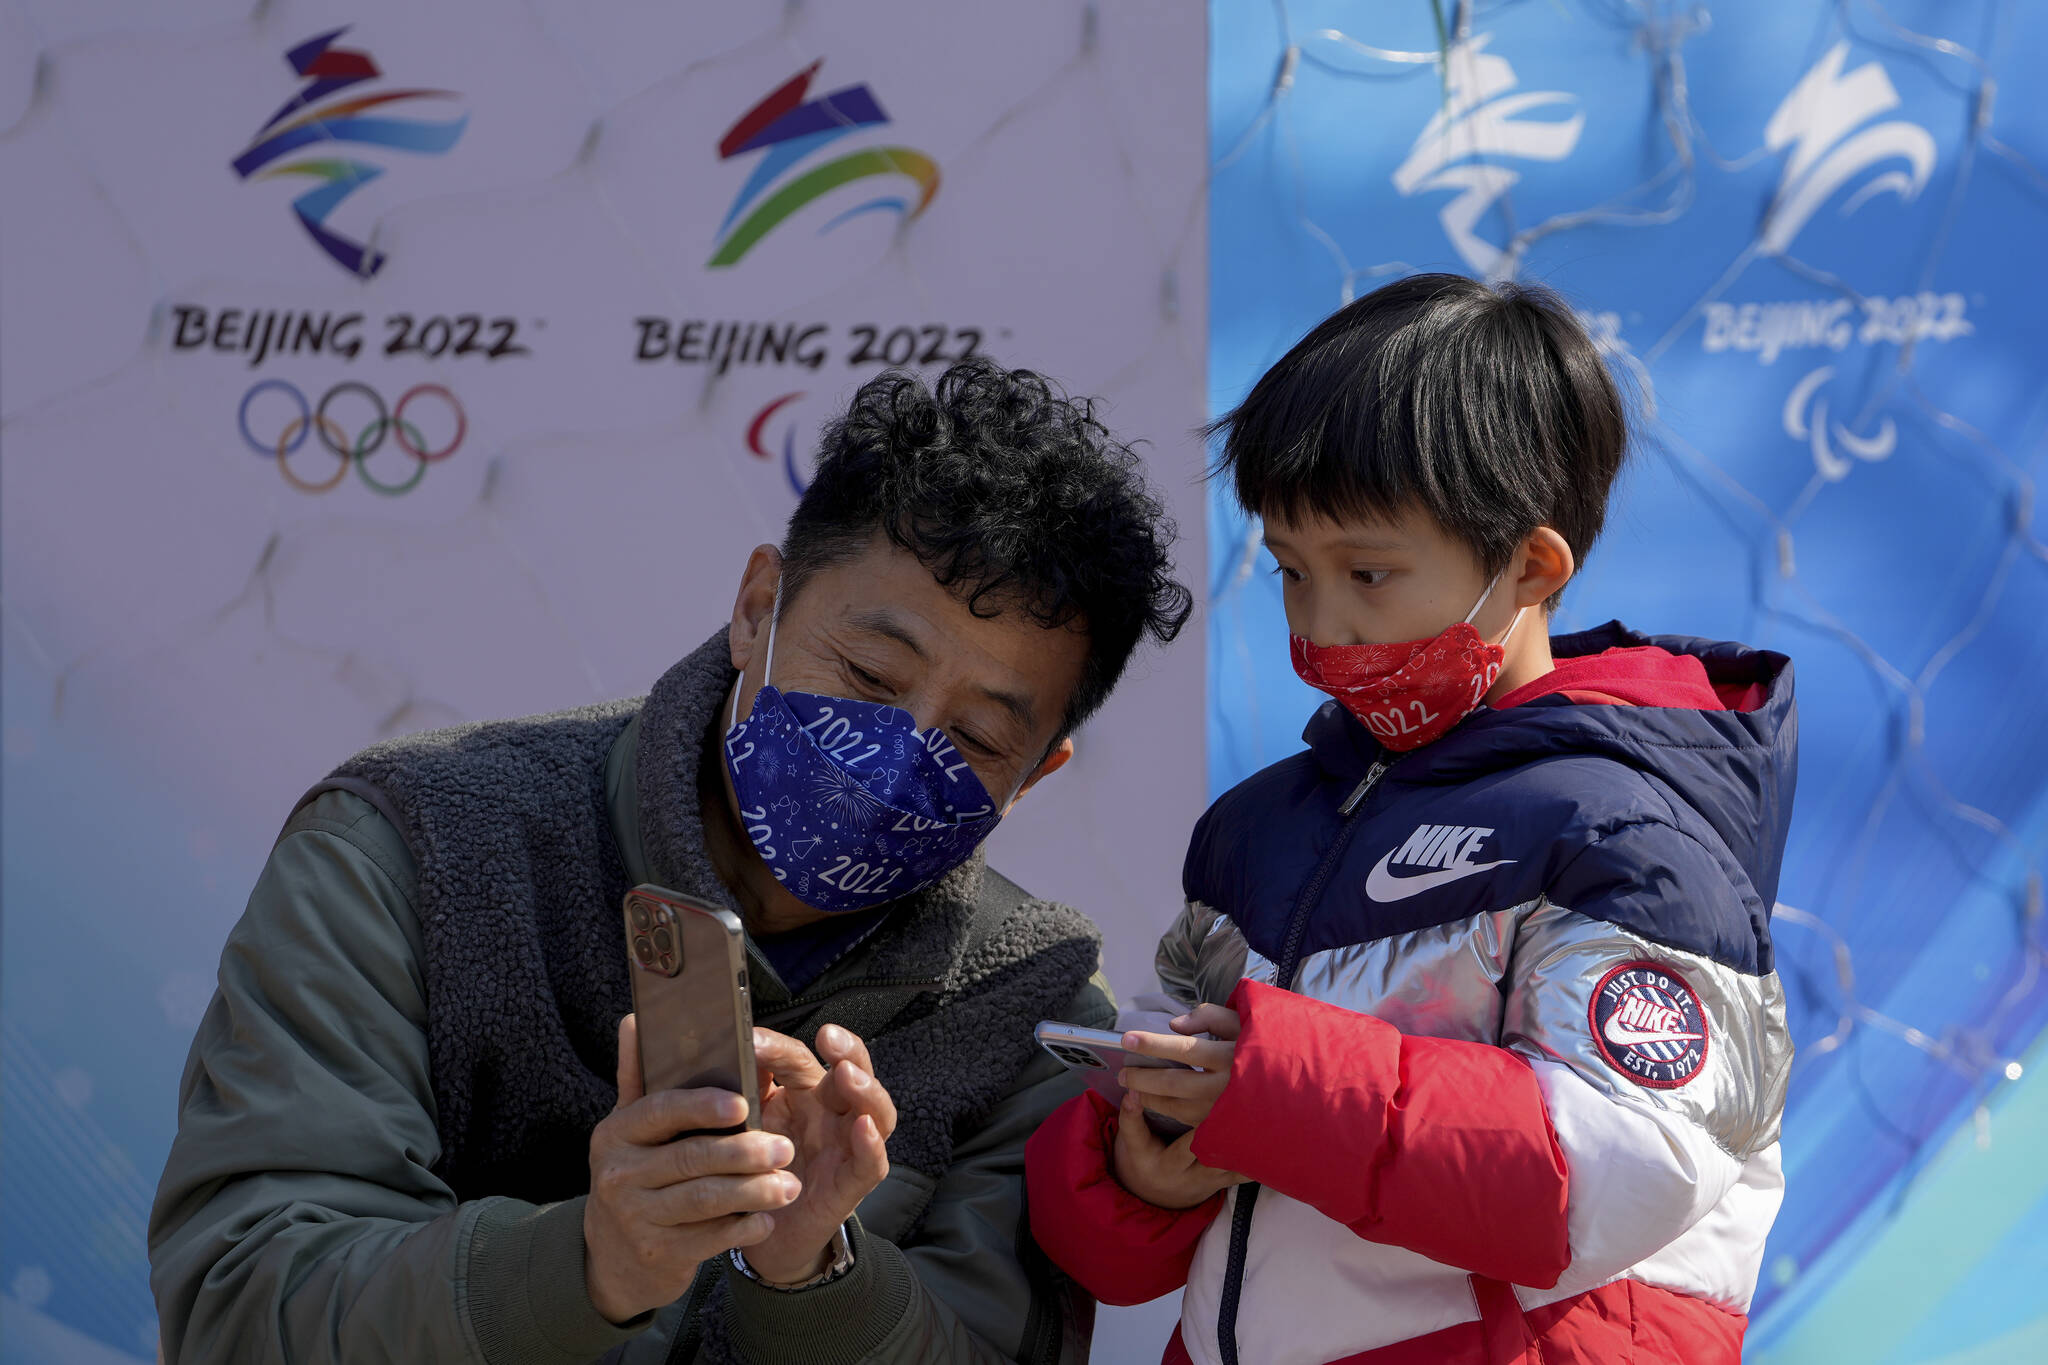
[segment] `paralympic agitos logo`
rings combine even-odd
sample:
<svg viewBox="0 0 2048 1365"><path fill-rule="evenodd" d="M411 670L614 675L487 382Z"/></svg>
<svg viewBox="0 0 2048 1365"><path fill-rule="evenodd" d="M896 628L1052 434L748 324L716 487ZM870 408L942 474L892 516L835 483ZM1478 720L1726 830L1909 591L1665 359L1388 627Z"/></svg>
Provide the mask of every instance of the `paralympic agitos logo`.
<svg viewBox="0 0 2048 1365"><path fill-rule="evenodd" d="M784 394L771 400L759 411L748 425L745 441L748 451L755 459L773 464L779 457L763 444L765 430L777 413L805 396L803 390ZM799 467L796 455L797 425L790 419L783 427L779 460L790 489L799 498L806 492L809 482Z"/></svg>
<svg viewBox="0 0 2048 1365"><path fill-rule="evenodd" d="M383 168L351 155L315 155L284 161L292 154L321 143L390 148L425 155L445 154L461 137L469 121L466 114L441 122L370 113L401 103L454 99L454 91L414 88L359 93L325 103L329 97L383 76L368 52L334 46L347 26L308 39L284 54L287 61L306 84L262 126L231 166L242 180L300 176L316 183L292 201L292 210L309 236L333 262L362 279L374 276L386 261L385 253L327 226L329 218L352 193L384 174Z"/></svg>

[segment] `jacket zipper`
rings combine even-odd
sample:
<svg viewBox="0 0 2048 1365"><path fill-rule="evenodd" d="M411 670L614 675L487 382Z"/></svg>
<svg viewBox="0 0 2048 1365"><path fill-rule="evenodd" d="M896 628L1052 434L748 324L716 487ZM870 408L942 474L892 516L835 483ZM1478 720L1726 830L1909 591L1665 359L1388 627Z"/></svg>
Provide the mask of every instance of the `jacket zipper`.
<svg viewBox="0 0 2048 1365"><path fill-rule="evenodd" d="M1357 814L1366 799L1393 764L1393 759L1382 756L1338 808L1343 821L1337 837L1298 899L1276 967L1275 985L1292 991L1307 923L1344 854L1358 823ZM1252 1215L1260 1187L1255 1181L1237 1186L1217 1328L1217 1344L1223 1365L1239 1365L1236 1323L1247 1256Z"/></svg>
<svg viewBox="0 0 2048 1365"><path fill-rule="evenodd" d="M1364 798L1368 795L1391 765L1391 760L1383 758L1374 763L1360 783L1339 807L1339 814L1347 818L1353 815Z"/></svg>

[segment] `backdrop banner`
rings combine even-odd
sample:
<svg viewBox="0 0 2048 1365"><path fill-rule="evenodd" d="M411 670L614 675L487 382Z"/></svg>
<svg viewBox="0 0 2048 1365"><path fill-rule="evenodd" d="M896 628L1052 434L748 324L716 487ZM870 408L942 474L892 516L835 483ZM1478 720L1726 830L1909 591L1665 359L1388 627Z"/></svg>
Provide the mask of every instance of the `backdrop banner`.
<svg viewBox="0 0 2048 1365"><path fill-rule="evenodd" d="M1281 6L1212 4L1212 406L1224 411L1315 321L1383 280L1421 268L1544 282L1565 291L1646 410L1638 458L1557 629L1621 620L1646 631L1733 638L1793 656L1801 701L1802 772L1776 934L1799 1053L1783 1138L1789 1192L1764 1268L1750 1345L1773 1359L1875 1362L2031 1358L2012 1331L2048 1342L2038 1282L2047 1269L2048 1168L2036 1159L1998 1205L1947 1225L1938 1272L1869 1297L1796 1346L1788 1333L1879 1238L1922 1165L1960 1128L1963 1144L2040 1141L1998 1114L2046 1017L2040 868L2048 845L2048 736L2038 693L2048 658L2048 523L2034 494L2043 459L2048 285L2033 264L2048 220L2048 102L2026 73L2048 48L2048 12L1999 0L1428 3L1371 6L1292 0ZM1220 498L1212 505L1211 790L1293 751L1318 697L1292 677L1278 590L1253 528ZM1885 1264L1926 1261L1929 1220L1903 1222L1922 1240Z"/></svg>
<svg viewBox="0 0 2048 1365"><path fill-rule="evenodd" d="M173 1129L176 1080L227 933L295 796L359 746L396 733L638 694L728 617L748 550L780 533L810 472L820 425L885 366L936 370L977 354L1048 373L1136 441L1185 533L1177 555L1195 581L1205 562L1198 426L1205 413L1205 28L1162 0L965 7L914 0L774 5L199 0L170 9L136 0L26 0L0 14L0 332L5 662L4 1111L0 1169L0 1353L10 1360L149 1357L156 1341L143 1244L147 1208ZM1198 622L1172 651L1143 655L1064 773L1027 798L993 840L993 860L1036 893L1077 903L1109 931L1111 976L1126 990L1148 983L1151 940L1178 906L1178 866L1204 791L1204 655Z"/></svg>

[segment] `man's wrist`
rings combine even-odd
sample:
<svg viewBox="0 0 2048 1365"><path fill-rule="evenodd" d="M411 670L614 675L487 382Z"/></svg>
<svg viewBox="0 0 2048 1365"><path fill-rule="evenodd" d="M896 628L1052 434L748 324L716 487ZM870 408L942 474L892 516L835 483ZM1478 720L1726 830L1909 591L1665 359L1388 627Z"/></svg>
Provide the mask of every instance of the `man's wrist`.
<svg viewBox="0 0 2048 1365"><path fill-rule="evenodd" d="M832 1282L852 1268L853 1254L846 1224L842 1223L835 1230L831 1238L807 1264L797 1268L794 1274L786 1274L781 1266L760 1267L752 1263L742 1249L734 1248L728 1254L733 1267L743 1275L769 1288L790 1292Z"/></svg>
<svg viewBox="0 0 2048 1365"><path fill-rule="evenodd" d="M926 1297L915 1272L899 1247L863 1228L857 1216L848 1221L847 1230L855 1260L852 1270L828 1284L796 1292L773 1289L729 1267L724 1277L730 1295L728 1320L737 1359L784 1365L859 1365L901 1356L909 1319Z"/></svg>

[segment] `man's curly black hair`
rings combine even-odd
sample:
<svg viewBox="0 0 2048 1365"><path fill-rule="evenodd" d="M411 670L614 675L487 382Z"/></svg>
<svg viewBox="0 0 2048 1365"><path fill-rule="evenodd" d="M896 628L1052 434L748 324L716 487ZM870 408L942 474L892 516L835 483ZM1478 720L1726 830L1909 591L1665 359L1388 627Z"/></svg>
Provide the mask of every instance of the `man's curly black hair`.
<svg viewBox="0 0 2048 1365"><path fill-rule="evenodd" d="M1141 476L1138 457L1096 418L1092 400L1069 398L1037 373L975 359L950 367L932 389L912 373L886 372L860 387L846 414L824 428L816 474L790 521L782 548L784 608L813 573L865 551L878 530L917 558L980 617L1018 609L1047 629L1075 625L1087 633L1089 649L1081 680L1064 713L1062 737L1087 719L1109 695L1142 637L1171 642L1192 612L1192 594L1173 577L1167 551L1176 531Z"/></svg>

